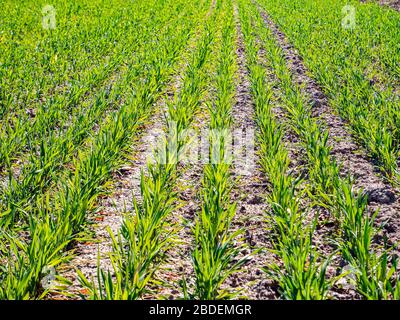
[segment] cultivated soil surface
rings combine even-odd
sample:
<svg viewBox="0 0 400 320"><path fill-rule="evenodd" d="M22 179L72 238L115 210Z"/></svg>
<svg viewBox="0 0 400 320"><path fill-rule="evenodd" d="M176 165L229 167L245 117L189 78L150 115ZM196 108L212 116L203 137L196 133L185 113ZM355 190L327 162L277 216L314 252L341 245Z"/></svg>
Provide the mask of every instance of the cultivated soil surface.
<svg viewBox="0 0 400 320"><path fill-rule="evenodd" d="M387 237L391 246L400 240L400 204L399 191L384 180L372 161L358 144L349 127L331 107L322 89L312 77L298 52L266 12L259 8L266 26L270 29L284 53L287 65L292 72L293 80L301 89L312 108L312 115L329 133L329 141L332 157L341 165L341 176L351 175L354 179L354 187L368 195L368 210L370 214L378 210L376 225L382 227L379 237L373 240L378 244L382 242L382 236ZM186 66L186 59L170 87L155 107L154 113L133 145L131 158L123 168L114 173L110 193L101 199L97 211L91 218L92 239L77 243L75 250L76 255L60 274L72 282L67 292L74 294L86 295L79 283L75 269L79 269L88 278L96 278L98 253L103 270L112 269L108 256L112 248L108 229L116 235L121 226L123 215L128 212L133 212L133 197L140 201L140 175L152 157L153 147L157 145L156 140L166 128L164 116L167 104L179 90L181 83L179 75ZM255 167L243 172L234 164L232 168L233 187L230 200L237 202L237 212L232 224L232 232L238 229L245 230L235 244L242 249L238 258L248 257L243 270L229 277L222 289L237 293L239 298L262 299L278 299L279 295L276 283L268 279L262 268L279 261L270 251L272 247L266 215L269 186L258 163L259 157L255 147ZM204 164L200 162L182 162L179 166L180 175L177 182L176 190L179 196L178 208L169 218L171 224L178 226L175 245L169 250L167 259L155 276L159 282L151 285L152 293L143 298L182 299L181 279L185 278L190 292L194 285L194 274L191 256L194 244L192 228L199 210ZM257 132L243 40L237 9L234 12L236 28L236 57L237 67L235 103L232 110L234 129L243 129L244 133ZM331 243L330 235L335 234L335 226L329 211L315 207L324 223L318 226L315 237L317 246L328 256L336 249ZM289 152L293 174L300 175L306 160L299 145L299 139L287 125L283 141ZM205 104L202 100L202 105L191 126L198 133L208 127L209 117ZM339 299L356 299L361 298L352 287L333 287L332 296ZM273 108L277 121L284 125L288 120L278 98L274 103ZM328 275L336 276L345 265L340 257L334 257ZM277 79L264 59L270 83L277 85ZM400 1L381 1L381 3L400 10ZM213 90L210 85L207 89L204 100L212 100ZM261 62L267 55L262 47L258 54ZM56 294L52 298L61 298Z"/></svg>

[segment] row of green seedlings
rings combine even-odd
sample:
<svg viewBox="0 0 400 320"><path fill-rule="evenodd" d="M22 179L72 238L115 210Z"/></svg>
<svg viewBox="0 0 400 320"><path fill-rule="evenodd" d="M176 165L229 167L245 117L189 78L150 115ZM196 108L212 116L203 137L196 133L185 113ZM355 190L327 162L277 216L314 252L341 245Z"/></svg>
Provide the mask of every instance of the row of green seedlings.
<svg viewBox="0 0 400 320"><path fill-rule="evenodd" d="M154 57L145 53L153 50L154 46L161 43L146 42L143 38L144 43L129 63L124 75L120 75L120 78L113 85L110 92L107 86L92 98L84 102L79 107L79 113L70 119L70 124L64 132L51 131L40 137L40 141L32 142L28 163L23 168L17 179L13 173L10 167L7 184L1 191L0 201L3 205L0 223L4 228L17 222L25 222L23 213L32 210L36 198L53 186L64 172L65 167L76 155L77 151L88 143L87 138L92 138L97 122L100 128L103 122L108 122L107 118L101 120L105 114L119 105L125 103L131 92L125 89L133 83L138 83L145 78ZM169 24L160 31L158 35L152 34L142 34L142 37L154 37L161 39L166 35L171 34L171 30L178 27L176 24ZM164 24L168 22L168 18L176 13L175 8L169 8L168 12L161 15L166 17ZM160 20L152 21L148 20L148 24L160 23ZM192 19L188 20L187 16L180 18L192 23Z"/></svg>
<svg viewBox="0 0 400 320"><path fill-rule="evenodd" d="M94 85L102 76L104 66L116 49L121 49L126 37L126 31L134 31L141 12L150 11L143 6L126 6L119 0L113 0L111 6L92 2L92 10L83 9L91 4L87 1L80 4L55 1L51 4L56 11L57 28L53 30L45 30L40 22L41 8L34 3L22 5L15 3L8 6L4 3L2 14L4 14L2 26L3 35L8 41L1 42L1 61L0 72L2 108L0 112L0 120L11 112L15 114L25 113L25 107L35 105L43 98L65 90L68 83L78 81L83 85ZM68 89L72 97L82 89L74 86ZM10 32L14 36L9 37ZM22 39L27 41L17 41Z"/></svg>
<svg viewBox="0 0 400 320"><path fill-rule="evenodd" d="M364 6L357 1L353 2L355 29L343 28L338 18L342 9L347 3L341 0L330 0L320 4L325 10L321 10L312 0L302 0L300 5L291 1L275 1L260 1L263 6L280 25L291 41L299 50L308 68L327 94L331 106L335 108L343 119L347 120L354 134L365 148L389 181L395 185L399 184L399 174L398 167L400 135L400 119L399 98L393 85L393 76L400 78L397 63L399 56L396 42L398 26L400 19L396 13L384 10L376 5ZM379 90L374 84L379 70L383 70L380 83L386 90ZM364 71L371 66L377 66L378 70L369 78ZM316 24L319 31L315 32Z"/></svg>
<svg viewBox="0 0 400 320"><path fill-rule="evenodd" d="M83 297L95 300L132 300L141 298L145 293L149 292L149 283L153 282L155 274L166 257L167 252L174 243L177 227L168 222L168 217L177 206L176 182L179 176L177 167L186 146L186 139L182 138L183 133L189 128L199 108L204 93L206 74L206 63L209 58L211 45L214 38L215 18L220 12L216 12L210 17L211 21L206 21L203 34L197 45L186 71L180 91L168 105L168 119L167 126L168 136L164 142L154 153L154 161L147 164L147 175L142 170L140 188L142 200L138 201L134 200L134 212L126 214L121 229L115 237L109 229L112 240L112 251L109 256L112 266L112 270L103 270L98 263L97 274L97 279L88 279L78 270L79 279L82 286L88 290L88 296Z"/></svg>
<svg viewBox="0 0 400 320"><path fill-rule="evenodd" d="M252 93L255 105L256 119L258 129L257 140L260 147L260 164L269 181L271 191L268 197L270 208L267 213L267 221L271 226L272 252L280 260L265 267L264 271L278 282L283 299L323 299L327 297L329 283L326 279L326 268L329 260L322 261L321 257L313 246L312 235L315 229L316 218L310 223L306 222L307 209L302 207L302 201L304 194L300 187L302 179L293 175L289 167L290 159L283 142L284 130L283 126L276 121L271 106L273 91L271 84L266 82L266 72L264 66L258 60L258 52L259 48L251 21L253 12L249 11L242 0L239 4L241 26L244 38L247 60L247 67L249 71Z"/></svg>
<svg viewBox="0 0 400 320"><path fill-rule="evenodd" d="M367 197L361 190L355 192L350 177L341 178L340 173L340 167L331 156L331 148L328 143L328 131L312 117L312 108L298 86L294 82L291 72L286 63L284 53L270 31L265 25L260 14L253 11L256 22L256 29L266 50L267 58L277 77L282 93L283 106L289 118L291 127L299 138L302 146L306 152L308 167L308 176L313 188L307 191L310 196L318 205L328 208L332 212L340 230L340 240L336 241L337 246L341 250L344 260L348 262L356 279L356 285L358 292L368 299L383 299L394 298L398 295L399 289L397 285L398 279L395 273L398 259L393 258L388 266L389 252L386 248L377 248L372 245L372 240L378 235L374 225L377 212L370 214L367 209Z"/></svg>
<svg viewBox="0 0 400 320"><path fill-rule="evenodd" d="M98 64L96 67L87 66L81 71L67 79L68 82L62 84L53 80L52 85L53 90L48 90L48 92L40 92L41 98L29 103L24 103L24 107L29 105L30 111L28 112L21 108L13 108L13 112L9 114L2 124L2 134L1 138L5 140L1 147L0 158L0 165L10 165L10 162L16 159L25 148L30 145L36 145L42 136L54 131L55 128L62 128L65 122L69 121L71 115L79 115L79 109L75 108L78 103L93 90L102 85L121 64L125 55L125 61L130 52L122 49L128 44L134 44L131 37L123 37L124 41L119 41L116 45L109 49L103 47L99 44L97 49L93 48L92 51L99 50L98 54L102 54L104 59L97 61L96 59L88 60ZM36 84L36 78L32 78L30 83L25 85L21 90L15 89L9 92L9 97L15 97L22 92L41 91L46 84L40 84L40 88L34 89L30 88ZM52 76L45 77L41 75L40 79L53 79L59 77L60 75L65 76L61 69L55 69ZM59 52L54 54L61 55L56 61L69 62L71 54L64 56ZM77 55L73 62L78 64L85 55ZM60 43L66 40L57 38L56 43ZM118 27L114 29L110 28L112 34L119 29ZM116 49L119 54L115 54L111 49ZM30 59L40 59L34 55ZM77 40L88 42L78 38ZM51 61L47 65L52 66ZM48 46L54 50L53 46ZM104 23L108 23L105 19ZM57 91L54 87L58 87ZM130 25L128 24L124 29Z"/></svg>
<svg viewBox="0 0 400 320"><path fill-rule="evenodd" d="M235 37L231 2L225 1L220 5L225 13L222 18L221 37L219 45L220 49L216 53L218 59L214 83L216 88L215 99L209 107L210 117L209 157L210 161L204 168L203 183L201 194L201 207L193 231L195 240L192 258L194 268L195 280L193 291L189 293L185 278L183 282L184 298L189 299L211 300L220 299L229 299L235 297L239 292L234 293L222 288L223 284L233 273L238 272L245 261L245 258L237 259L240 249L236 244L237 238L243 231L232 232L231 228L232 220L236 211L236 203L232 203L230 196L233 183L231 175L232 167L232 160L227 147L229 143L229 133L232 123L232 106L234 102L235 87L234 83L236 67L235 60Z"/></svg>
<svg viewBox="0 0 400 320"><path fill-rule="evenodd" d="M157 39L157 35L160 31L158 26L165 26L168 22L169 14L174 11L167 7L164 14L154 15L152 10L143 10L143 15L148 18L143 25L137 26L131 22L123 28L129 36L125 36L116 46L110 56L93 68L88 68L77 76L78 80L70 79L71 87L61 93L55 92L49 93L44 104L40 101L29 105L35 114L34 116L24 110L15 110L3 123L0 138L3 141L0 148L0 166L4 166L3 170L15 171L15 160L23 162L27 152L34 160L44 150L35 147L42 143L46 145L47 140L57 139L70 134L79 139L79 131L83 136L87 136L96 120L95 115L100 117L114 104L108 103L106 109L98 109L104 104L103 100L110 99L115 99L114 105L118 105L120 97L118 92L114 90L119 88L115 82L121 82L128 69L139 65L143 69L149 62L142 45L151 46L155 44L147 40L148 38ZM98 88L103 88L99 94L90 94L96 92ZM8 93L13 96L18 93L14 90ZM89 126L82 128L82 121ZM57 70L55 74L62 74L61 70ZM122 29L117 24L114 29ZM132 61L132 51L136 60ZM104 50L103 54L107 56L108 52ZM53 154L58 152L51 151L48 153ZM75 60L80 60L79 55ZM160 7L158 12L162 11Z"/></svg>
<svg viewBox="0 0 400 320"><path fill-rule="evenodd" d="M185 25L180 29L170 30L171 34L165 36L160 42L163 46L152 52L153 61L144 80L127 88L132 94L126 98L126 102L119 110L112 113L93 141L89 149L78 154L73 163L74 170L58 183L55 194L50 191L38 198L34 210L27 215L28 225L27 230L2 230L0 240L0 260L4 262L0 270L0 299L27 299L44 297L52 287L44 287L41 281L47 270L52 267L56 267L71 258L72 252L68 250L74 242L80 238L89 213L94 211L98 197L103 194L111 173L123 163L124 155L129 151L132 139L149 115L156 100L161 94L161 90L172 72L175 60L179 57L179 49L187 43L189 30ZM197 13L204 16L204 1L196 4L202 9ZM194 12L195 5L188 7L188 11ZM62 284L63 279L57 277Z"/></svg>

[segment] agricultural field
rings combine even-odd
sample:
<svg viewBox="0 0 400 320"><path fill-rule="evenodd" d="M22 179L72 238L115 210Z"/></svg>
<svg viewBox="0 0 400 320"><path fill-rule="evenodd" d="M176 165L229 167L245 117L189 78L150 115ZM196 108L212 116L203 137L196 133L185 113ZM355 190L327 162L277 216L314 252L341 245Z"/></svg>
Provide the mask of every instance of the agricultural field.
<svg viewBox="0 0 400 320"><path fill-rule="evenodd" d="M400 300L400 77L400 1L318 0L70 0L2 0L0 14L0 300L243 300Z"/></svg>

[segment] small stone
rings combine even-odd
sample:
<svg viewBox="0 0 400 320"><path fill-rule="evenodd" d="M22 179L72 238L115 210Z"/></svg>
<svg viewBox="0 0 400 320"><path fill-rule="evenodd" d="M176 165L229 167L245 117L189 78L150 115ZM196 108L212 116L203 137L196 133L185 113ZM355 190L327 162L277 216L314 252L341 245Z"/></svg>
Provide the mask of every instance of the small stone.
<svg viewBox="0 0 400 320"><path fill-rule="evenodd" d="M264 202L264 199L261 197L257 195L256 194L253 198L248 201L249 204L260 204Z"/></svg>
<svg viewBox="0 0 400 320"><path fill-rule="evenodd" d="M368 198L368 203L374 202L372 203L386 204L390 204L394 202L395 202L396 198L395 193L390 190L386 188L376 188L378 189L373 189L365 191Z"/></svg>
<svg viewBox="0 0 400 320"><path fill-rule="evenodd" d="M389 233L393 233L397 231L397 226L396 228L395 224L391 223L388 223L384 225L384 229Z"/></svg>
<svg viewBox="0 0 400 320"><path fill-rule="evenodd" d="M237 281L236 279L233 279L231 285L232 283L232 287L237 287L238 286Z"/></svg>

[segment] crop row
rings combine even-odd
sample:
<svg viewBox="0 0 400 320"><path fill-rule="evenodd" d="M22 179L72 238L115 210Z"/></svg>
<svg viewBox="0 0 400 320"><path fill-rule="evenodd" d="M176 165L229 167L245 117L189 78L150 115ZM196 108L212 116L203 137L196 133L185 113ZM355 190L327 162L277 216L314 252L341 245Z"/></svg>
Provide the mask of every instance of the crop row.
<svg viewBox="0 0 400 320"><path fill-rule="evenodd" d="M231 175L233 170L231 157L228 146L230 142L229 138L232 125L232 106L234 102L236 61L235 60L235 29L233 21L233 9L231 1L222 1L222 9L225 13L223 18L220 50L217 54L218 60L214 83L216 90L210 109L209 163L204 166L200 208L194 228L194 248L192 255L195 277L195 286L193 294L185 292L185 298L194 298L203 300L226 299L232 298L238 294L222 288L225 282L231 275L239 270L245 261L245 258L237 259L240 249L236 244L238 237L243 230L232 231L232 220L236 212L236 203L231 201L231 193L233 182Z"/></svg>
<svg viewBox="0 0 400 320"><path fill-rule="evenodd" d="M103 270L98 266L97 282L86 278L80 271L79 278L83 286L88 289L90 299L99 300L128 299L128 300L141 298L149 289L149 283L153 282L155 274L173 243L177 227L168 223L168 217L177 206L176 184L179 173L177 168L187 141L181 139L183 132L190 127L195 115L197 114L204 91L206 74L205 67L209 58L215 33L217 19L220 14L220 8L212 12L204 23L201 37L196 44L183 77L181 87L167 107L167 125L166 130L168 134L164 142L154 152L154 160L147 165L147 175L142 170L140 187L141 197L140 201L134 199L134 212L128 213L125 217L117 237L111 234L113 241L113 250L110 256L113 270Z"/></svg>
<svg viewBox="0 0 400 320"><path fill-rule="evenodd" d="M330 105L335 108L343 119L347 120L354 134L365 147L389 180L397 185L398 179L399 137L399 124L400 114L398 92L399 69L397 61L400 53L398 48L399 36L397 31L400 17L396 11L384 9L377 4L361 4L357 1L331 0L317 3L313 1L305 0L295 2L294 1L259 1L285 33L304 59L304 63L321 86L328 97ZM353 13L349 16L343 13L348 6ZM350 28L345 22L352 18Z"/></svg>
<svg viewBox="0 0 400 320"><path fill-rule="evenodd" d="M68 79L69 85L53 84L53 87L65 86L65 88L59 92L48 93L45 100L34 102L24 102L30 108L21 110L15 108L2 122L0 160L0 166L5 166L5 169L20 170L25 157L35 157L43 151L37 147L44 140L45 148L55 140L66 137L71 138L71 134L75 133L74 140L81 141L91 130L104 113L121 103L124 98L121 93L124 87L136 77L141 76L151 62L146 57L146 50L150 50L152 46L156 45L158 30L153 26L160 25L168 30L168 14L172 12L170 8L164 8L166 14L159 16L153 16L153 10L143 10L142 15L148 18L147 22L139 27L130 19L123 19L130 22L122 29L126 31L128 36L123 37L123 41L114 44L111 54L99 45L98 50L102 50L104 61L99 63L95 68L89 67L77 75L77 79L72 78ZM9 97L14 97L18 91L14 83L9 83L15 89L7 91ZM71 61L69 56L59 52L59 60ZM84 56L77 55L76 61L86 60ZM100 89L98 94L91 94L96 88ZM150 41L145 37L147 33L154 40ZM31 90L27 83L22 90ZM16 159L20 160L17 165L11 166ZM116 26L110 30L119 30L121 26ZM134 73L132 69L128 74L128 70L134 68L138 71ZM68 39L58 39L58 41L71 41ZM55 74L63 74L59 69ZM57 46L54 51L59 51ZM84 43L85 39L79 41Z"/></svg>
<svg viewBox="0 0 400 320"><path fill-rule="evenodd" d="M329 134L320 123L312 117L312 105L308 104L300 89L295 83L292 77L291 71L286 64L285 56L271 31L267 27L261 16L254 5L251 12L254 22L253 27L260 39L265 50L269 66L275 73L281 93L280 97L291 128L300 139L300 143L305 151L308 171L307 176L310 186L305 188L305 192L320 205L329 209L338 225L339 232L335 241L345 260L351 267L355 277L358 291L367 298L376 299L394 297L398 295L397 277L394 273L398 262L394 259L388 266L388 252L383 248L380 253L370 245L376 234L374 227L375 213L368 213L365 195L358 191L358 195L354 192L350 178L341 178L340 169L335 160L330 155L330 148L328 144ZM284 264L291 259L299 259L302 263L297 263L299 276L308 262L310 271L302 275L310 275L310 284L298 282L300 288L308 288L309 292L293 291L292 278L289 285L283 281L285 293L288 286L292 289L286 296L290 298L323 298L327 292L328 287L332 285L335 279L325 280L323 278L329 259L325 262L319 275L314 263L317 259L311 247L311 240L307 240L300 246L305 252L293 250L292 255L283 257ZM284 160L287 155L283 152L280 168L280 174L273 176L272 180L283 182L277 189L283 188L284 192L279 192L274 201L285 214L299 212L297 200L293 199L289 202L285 203L289 209L282 208L282 200L289 194L287 201L295 194L296 185L300 182L285 178L285 173L288 169L283 163L288 163ZM301 230L301 224L297 226L295 218L290 220L294 226L292 237L296 235L296 230ZM301 231L301 239L307 239L307 232L312 233L316 230L312 228L306 232ZM289 250L291 243L279 248L284 251ZM274 126L265 127L270 132ZM301 221L301 213L296 221ZM272 205L273 211L277 209ZM271 192L275 195L275 189Z"/></svg>
<svg viewBox="0 0 400 320"><path fill-rule="evenodd" d="M395 245L388 247L377 222L378 211L368 204L368 193L356 188L355 179L334 152L335 132L319 111L336 112L347 124L342 130L363 147L388 181L396 187L400 181L398 166L400 156L399 55L398 13L375 4L343 0L220 0L110 1L56 1L41 14L44 3L15 3L5 0L0 18L4 23L0 36L0 154L0 299L43 299L51 292L68 294L68 280L58 274L50 286L45 283L47 273L71 262L77 242L84 239L103 196L114 197L109 192L113 173L124 165L132 154L143 151L134 142L145 132L151 118L163 127L164 135L154 148L152 158L140 170L140 195L133 199L133 209L125 213L117 234L108 229L111 250L106 263L102 263L99 249L96 275L77 270L82 298L94 300L128 300L159 296L160 286L165 284L163 270L175 256L181 226L177 222L183 196L180 181L185 178L184 170L202 171L200 188L190 193L190 202L195 204L193 224L185 240L193 246L178 256L189 255L194 269L179 282L183 299L230 299L240 296L240 288L234 293L229 283L232 274L253 268L242 254L248 234L243 226L236 228L237 203L234 199L235 169L230 140L236 117L233 113L238 80L237 41L242 41L247 72L242 80L249 83L254 115L255 124L259 166L254 166L265 178L265 198L260 200L265 208L265 237L272 247L252 249L250 255L272 255L261 276L277 284L279 297L286 299L328 299L343 291L343 282L352 289L353 295L367 299L400 299L400 277ZM208 163L189 168L182 164L192 141L187 132L196 127L197 119L207 130ZM56 26L48 28L39 22L43 15L54 15ZM353 150L344 150L355 161ZM167 87L174 91L171 97L167 92Z"/></svg>
<svg viewBox="0 0 400 320"><path fill-rule="evenodd" d="M40 281L46 268L55 267L69 258L70 252L66 251L73 240L77 239L87 219L88 214L95 209L96 200L104 191L104 185L112 172L123 163L125 153L130 150L132 138L148 116L164 85L172 71L181 49L185 46L192 29L194 20L190 13L194 12L195 5L187 7L187 16L179 21L180 27L171 27L167 33L159 38L159 42L153 51L147 52L151 62L142 80L137 83L132 83L124 89L128 94L122 105L116 110L111 112L97 134L91 140L87 148L80 150L72 161L72 170L60 179L55 187L37 198L35 206L26 215L27 224L22 230L12 228L8 231L2 231L0 248L1 260L5 262L0 270L0 278L1 286L0 297L10 299L26 299L44 295L48 291L41 287ZM205 2L199 2L200 7L199 16L204 13Z"/></svg>
<svg viewBox="0 0 400 320"><path fill-rule="evenodd" d="M140 83L146 81L153 58L145 53L161 43L146 41L132 57L123 74L119 74L119 79L112 82L111 87L105 86L91 99L86 99L77 106L77 113L69 117L68 121L62 117L58 118L60 130L52 129L42 123L40 133L35 135L29 143L30 148L26 162L22 167L17 177L11 172L15 172L15 168L9 170L8 180L2 191L0 201L3 205L2 225L11 224L21 216L20 212L30 211L35 204L35 199L49 188L53 187L57 181L65 172L72 160L77 157L77 151L90 145L94 135L98 133L97 127L101 127L110 120L110 112L118 109L118 105L130 103L131 96L136 93L132 90L126 90L134 83ZM158 38L168 34L174 25L165 26ZM16 150L4 142L4 148L9 152L15 154ZM17 146L21 146L23 138L14 140L7 139ZM22 126L17 134L26 137L26 131ZM64 103L54 105L54 109L63 108ZM160 22L160 20L148 20L149 25ZM135 32L133 33L130 41L137 41ZM148 36L155 37L154 33L149 31ZM155 76L160 77L159 71L155 70ZM62 110L67 116L68 110ZM168 8L171 15L172 10ZM169 15L165 15L167 20Z"/></svg>

